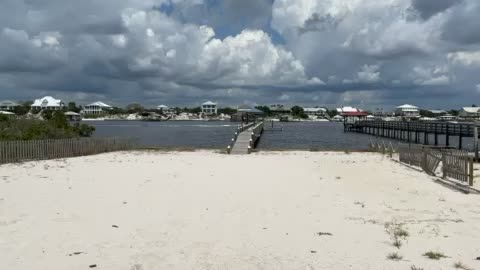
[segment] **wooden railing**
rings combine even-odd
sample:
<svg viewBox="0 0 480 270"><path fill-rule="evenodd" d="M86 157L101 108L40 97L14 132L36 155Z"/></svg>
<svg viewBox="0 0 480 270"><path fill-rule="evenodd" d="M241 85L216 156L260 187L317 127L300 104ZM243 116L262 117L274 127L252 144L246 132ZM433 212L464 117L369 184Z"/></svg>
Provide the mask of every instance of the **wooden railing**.
<svg viewBox="0 0 480 270"><path fill-rule="evenodd" d="M259 123L252 129L250 142L249 149L248 148L249 153L254 149L258 140L263 132L264 128L264 121L262 121Z"/></svg>
<svg viewBox="0 0 480 270"><path fill-rule="evenodd" d="M455 136L474 137L474 129L475 125L472 123L456 123L434 122L413 122L391 121L358 121L350 125L352 129L370 128L374 128L390 130L410 131L415 132L437 134L447 134Z"/></svg>
<svg viewBox="0 0 480 270"><path fill-rule="evenodd" d="M136 144L132 139L120 138L76 138L72 139L39 140L21 141L0 141L0 164L12 163L36 160L43 160L83 156L109 152L136 149Z"/></svg>
<svg viewBox="0 0 480 270"><path fill-rule="evenodd" d="M235 131L235 132L228 146L227 147L227 152L229 155L237 139L239 134L246 130L255 125L255 122L251 122L253 123L239 125Z"/></svg>

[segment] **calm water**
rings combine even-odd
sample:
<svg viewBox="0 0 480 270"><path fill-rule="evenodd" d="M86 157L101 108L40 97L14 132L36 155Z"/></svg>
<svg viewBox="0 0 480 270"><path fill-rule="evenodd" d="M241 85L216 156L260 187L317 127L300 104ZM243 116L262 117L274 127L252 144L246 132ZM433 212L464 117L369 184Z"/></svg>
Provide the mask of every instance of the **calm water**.
<svg viewBox="0 0 480 270"><path fill-rule="evenodd" d="M179 147L196 148L215 148L219 149L227 146L237 126L235 123L223 121L176 121L154 122L130 121L88 121L87 124L95 126L96 130L94 134L95 137L127 137L136 139L141 145L151 147L158 147L175 148Z"/></svg>
<svg viewBox="0 0 480 270"><path fill-rule="evenodd" d="M95 137L109 137L114 136L135 138L142 146L159 147L184 147L221 149L227 147L238 124L226 121L178 121L156 122L126 121L93 121L87 123L96 127ZM351 133L344 133L342 123L322 122L295 122L281 123L277 122L273 124L276 131L269 131L270 125L266 126L266 130L259 143L258 148L271 150L296 149L341 150L349 149L354 150L367 149L371 136Z"/></svg>
<svg viewBox="0 0 480 270"><path fill-rule="evenodd" d="M86 122L96 127L95 137L110 137L114 136L135 138L142 146L153 147L178 148L180 147L193 148L224 149L230 141L238 124L226 121L178 121L156 122L126 121L103 121L95 122ZM285 123L275 122L273 132L270 125L265 126L265 131L258 145L259 150L290 150L294 149L309 150L367 150L369 141L376 138L373 136L351 132L343 133L343 123L333 122L289 122ZM464 138L463 142L464 148L473 149L471 138ZM450 137L451 146L457 146L459 140L455 137ZM444 144L445 140L444 136L439 136L439 143ZM430 136L430 144L435 140ZM392 141L397 143L400 141Z"/></svg>

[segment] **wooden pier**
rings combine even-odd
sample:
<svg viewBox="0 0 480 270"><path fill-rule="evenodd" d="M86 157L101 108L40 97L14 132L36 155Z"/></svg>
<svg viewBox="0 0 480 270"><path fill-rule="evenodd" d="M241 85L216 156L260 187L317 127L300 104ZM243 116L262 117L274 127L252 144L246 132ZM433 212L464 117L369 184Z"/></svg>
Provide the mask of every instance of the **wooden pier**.
<svg viewBox="0 0 480 270"><path fill-rule="evenodd" d="M264 128L264 122L263 121L256 123L252 123L244 126L240 126L235 133L231 143L227 148L227 152L230 154L238 154L236 155L245 154L250 154L251 152L256 146L263 132Z"/></svg>
<svg viewBox="0 0 480 270"><path fill-rule="evenodd" d="M380 137L400 140L412 143L430 145L428 144L439 145L439 135L445 135L445 146L450 148L450 138L454 136L458 138L458 149L463 149L463 138L472 137L474 141L475 152L478 153L478 126L473 123L456 123L434 122L413 122L391 121L358 121L353 123L344 123L344 128L345 132L354 132L363 133ZM433 135L433 141L430 141L430 135Z"/></svg>

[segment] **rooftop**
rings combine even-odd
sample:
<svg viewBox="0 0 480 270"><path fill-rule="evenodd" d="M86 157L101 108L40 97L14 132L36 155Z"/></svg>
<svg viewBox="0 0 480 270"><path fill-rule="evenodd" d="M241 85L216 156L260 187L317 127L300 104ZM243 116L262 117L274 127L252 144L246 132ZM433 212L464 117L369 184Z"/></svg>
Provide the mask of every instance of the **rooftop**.
<svg viewBox="0 0 480 270"><path fill-rule="evenodd" d="M63 106L62 101L58 99L56 99L50 96L46 96L40 99L36 99L32 105L30 106L35 107L58 107Z"/></svg>
<svg viewBox="0 0 480 270"><path fill-rule="evenodd" d="M324 112L328 111L324 108L303 108L304 112L320 112L320 111Z"/></svg>
<svg viewBox="0 0 480 270"><path fill-rule="evenodd" d="M337 108L337 112L341 113L352 112L361 112L361 110L353 107L347 106L345 106L341 108Z"/></svg>
<svg viewBox="0 0 480 270"><path fill-rule="evenodd" d="M463 107L462 110L469 113L478 113L480 109L480 107Z"/></svg>
<svg viewBox="0 0 480 270"><path fill-rule="evenodd" d="M202 104L203 105L216 105L218 104L211 101L208 101Z"/></svg>
<svg viewBox="0 0 480 270"><path fill-rule="evenodd" d="M405 105L398 106L397 109L417 109L419 108L413 105L407 104L403 104Z"/></svg>
<svg viewBox="0 0 480 270"><path fill-rule="evenodd" d="M105 108L111 108L111 106L105 103L99 101L92 103L86 106L97 106Z"/></svg>
<svg viewBox="0 0 480 270"><path fill-rule="evenodd" d="M15 106L19 106L19 104L15 102L8 100L3 100L5 101L0 101L0 106L11 106L11 107Z"/></svg>

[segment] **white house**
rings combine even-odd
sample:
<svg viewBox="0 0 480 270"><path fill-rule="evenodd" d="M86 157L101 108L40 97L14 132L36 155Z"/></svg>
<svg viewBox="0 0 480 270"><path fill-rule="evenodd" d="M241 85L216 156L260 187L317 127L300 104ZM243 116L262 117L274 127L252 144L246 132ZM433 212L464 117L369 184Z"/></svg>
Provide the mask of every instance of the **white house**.
<svg viewBox="0 0 480 270"><path fill-rule="evenodd" d="M203 103L201 107L202 113L209 114L217 114L217 103L216 103L209 101L204 103Z"/></svg>
<svg viewBox="0 0 480 270"><path fill-rule="evenodd" d="M87 115L101 115L107 113L114 108L111 107L111 106L105 103L98 101L84 106L82 110L82 114Z"/></svg>
<svg viewBox="0 0 480 270"><path fill-rule="evenodd" d="M36 99L32 105L31 104L31 109L36 110L62 110L65 106L64 102L62 100L56 99L50 96L46 96L40 99Z"/></svg>
<svg viewBox="0 0 480 270"><path fill-rule="evenodd" d="M408 118L418 118L420 115L420 111L418 107L409 104L406 104L396 107L395 112L396 115Z"/></svg>
<svg viewBox="0 0 480 270"><path fill-rule="evenodd" d="M476 118L480 117L480 107L463 107L461 111L459 112L459 116L465 118Z"/></svg>
<svg viewBox="0 0 480 270"><path fill-rule="evenodd" d="M169 114L174 113L174 109L167 107L169 106L163 105L159 105L158 107L157 105L157 110L159 110L166 114Z"/></svg>
<svg viewBox="0 0 480 270"><path fill-rule="evenodd" d="M312 117L325 117L327 114L327 110L324 108L303 108L305 114Z"/></svg>
<svg viewBox="0 0 480 270"><path fill-rule="evenodd" d="M13 111L16 107L20 106L20 105L14 102L9 100L5 100L0 102L0 111Z"/></svg>
<svg viewBox="0 0 480 270"><path fill-rule="evenodd" d="M336 109L339 114L350 113L355 113L362 112L362 110L352 107L348 106L343 106L345 107L339 108Z"/></svg>

